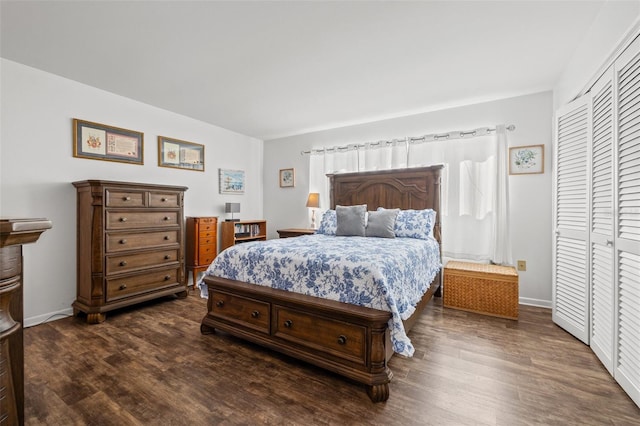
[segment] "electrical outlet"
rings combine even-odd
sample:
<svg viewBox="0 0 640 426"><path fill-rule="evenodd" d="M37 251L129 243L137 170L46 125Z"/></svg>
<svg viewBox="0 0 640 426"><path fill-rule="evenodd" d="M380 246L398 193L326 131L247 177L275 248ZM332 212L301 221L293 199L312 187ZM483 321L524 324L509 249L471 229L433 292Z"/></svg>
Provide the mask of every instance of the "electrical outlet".
<svg viewBox="0 0 640 426"><path fill-rule="evenodd" d="M526 271L526 261L524 260L518 260L517 263L517 269L520 271Z"/></svg>

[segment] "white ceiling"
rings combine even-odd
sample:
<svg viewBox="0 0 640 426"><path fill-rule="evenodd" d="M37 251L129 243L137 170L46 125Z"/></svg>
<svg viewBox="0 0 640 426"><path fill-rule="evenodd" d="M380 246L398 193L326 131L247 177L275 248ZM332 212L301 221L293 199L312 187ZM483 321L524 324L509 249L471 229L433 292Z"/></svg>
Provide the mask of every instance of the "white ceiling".
<svg viewBox="0 0 640 426"><path fill-rule="evenodd" d="M425 1L421 2L379 1L216 2L210 1L70 1L1 1L1 57L264 140L283 136L552 89L605 1Z"/></svg>

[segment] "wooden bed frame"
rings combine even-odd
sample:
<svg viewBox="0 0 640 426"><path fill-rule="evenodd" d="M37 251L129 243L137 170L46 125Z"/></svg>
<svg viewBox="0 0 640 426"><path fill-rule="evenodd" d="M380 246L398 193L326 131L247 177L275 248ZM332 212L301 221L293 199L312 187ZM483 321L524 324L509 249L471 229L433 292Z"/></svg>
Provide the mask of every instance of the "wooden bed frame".
<svg viewBox="0 0 640 426"><path fill-rule="evenodd" d="M367 308L223 278L206 276L204 280L209 289L208 311L201 324L201 333L208 334L217 329L337 373L365 385L372 402L386 401L389 396L389 382L393 376L386 364L393 354L387 323L391 316L390 312ZM372 210L378 207L410 209L440 208L440 186L442 165L430 167L329 175L331 187L331 206L365 204ZM428 292L424 295L415 312L404 324L407 333L440 285L442 277L438 274ZM441 227L438 213L434 230L434 237L441 243Z"/></svg>

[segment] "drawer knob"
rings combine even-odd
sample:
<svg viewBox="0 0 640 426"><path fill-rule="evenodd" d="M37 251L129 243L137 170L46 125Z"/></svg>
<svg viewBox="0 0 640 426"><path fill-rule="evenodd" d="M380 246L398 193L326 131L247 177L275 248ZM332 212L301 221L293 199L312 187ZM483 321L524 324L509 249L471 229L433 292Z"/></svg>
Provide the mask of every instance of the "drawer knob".
<svg viewBox="0 0 640 426"><path fill-rule="evenodd" d="M260 311L255 310L251 313L251 317L256 318L258 318L260 313L258 312Z"/></svg>
<svg viewBox="0 0 640 426"><path fill-rule="evenodd" d="M169 275L165 275L164 280L166 281L170 280L171 276Z"/></svg>
<svg viewBox="0 0 640 426"><path fill-rule="evenodd" d="M127 285L125 284L123 284L118 287L120 288L118 289L123 290L127 288Z"/></svg>
<svg viewBox="0 0 640 426"><path fill-rule="evenodd" d="M294 323L290 320L286 320L284 323L284 326L287 328L291 328L293 324Z"/></svg>
<svg viewBox="0 0 640 426"><path fill-rule="evenodd" d="M337 340L338 344L342 345L346 344L347 340L346 336L342 335L340 335Z"/></svg>
<svg viewBox="0 0 640 426"><path fill-rule="evenodd" d="M165 236L164 239L164 240L168 240L171 238L169 236Z"/></svg>
<svg viewBox="0 0 640 426"><path fill-rule="evenodd" d="M121 266L125 266L127 265L127 261L123 261L125 260L122 261L118 264Z"/></svg>
<svg viewBox="0 0 640 426"><path fill-rule="evenodd" d="M219 300L216 302L216 306L218 307L222 307L224 306L224 302L223 300Z"/></svg>
<svg viewBox="0 0 640 426"><path fill-rule="evenodd" d="M124 196L126 197L123 197L123 201L130 201L131 199L132 198L128 196Z"/></svg>
<svg viewBox="0 0 640 426"><path fill-rule="evenodd" d="M118 242L121 244L126 244L127 242L127 240L126 239L122 239Z"/></svg>
<svg viewBox="0 0 640 426"><path fill-rule="evenodd" d="M168 260L172 257L169 255L165 255L164 258L166 260Z"/></svg>
<svg viewBox="0 0 640 426"><path fill-rule="evenodd" d="M166 202L167 200L168 199L164 197L162 198L161 199L162 202Z"/></svg>
<svg viewBox="0 0 640 426"><path fill-rule="evenodd" d="M121 217L120 220L120 222L126 222L127 220L127 218L125 217Z"/></svg>
<svg viewBox="0 0 640 426"><path fill-rule="evenodd" d="M170 217L169 216L165 216L164 219L166 221L170 220Z"/></svg>

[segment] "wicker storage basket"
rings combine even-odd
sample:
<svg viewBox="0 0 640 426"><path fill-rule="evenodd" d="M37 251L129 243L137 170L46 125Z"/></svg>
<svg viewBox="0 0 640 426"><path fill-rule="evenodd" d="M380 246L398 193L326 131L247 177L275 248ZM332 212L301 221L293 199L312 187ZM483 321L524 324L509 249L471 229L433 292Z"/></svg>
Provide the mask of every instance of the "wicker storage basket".
<svg viewBox="0 0 640 426"><path fill-rule="evenodd" d="M519 292L518 287L518 275L514 267L454 261L449 261L444 268L444 306L494 316L511 319L518 319Z"/></svg>

